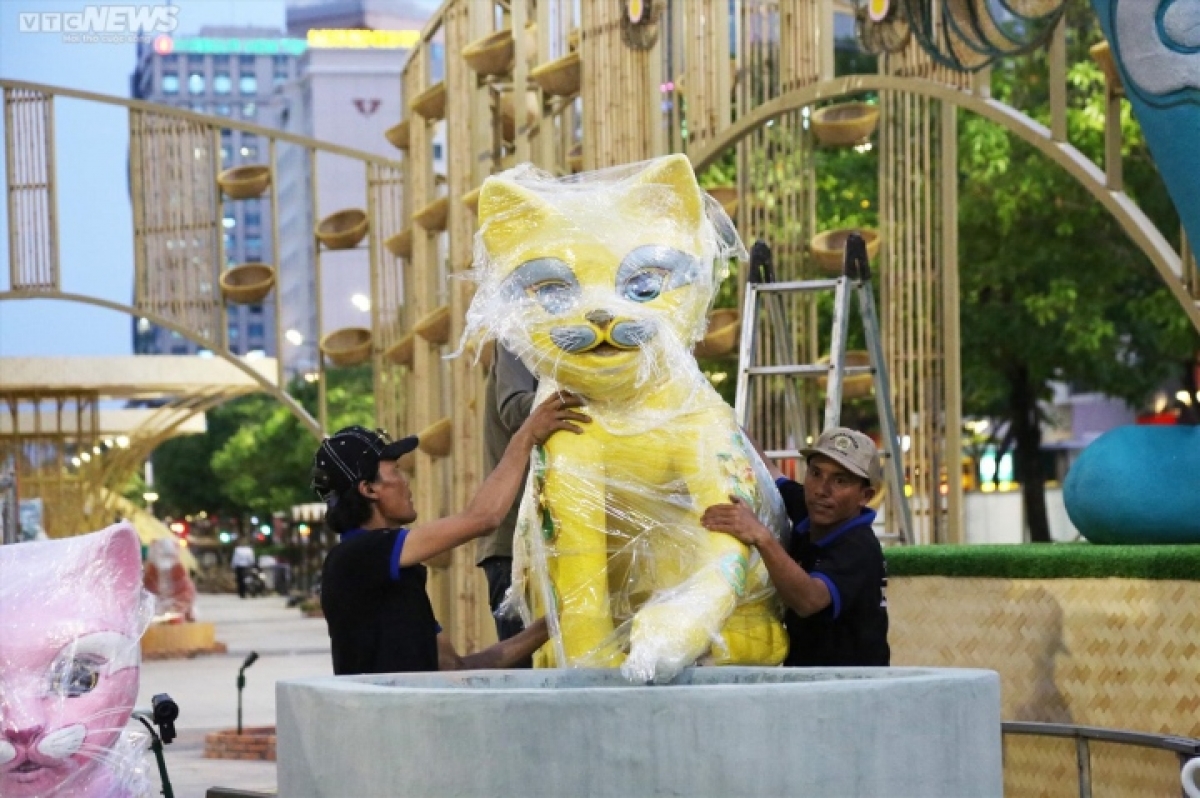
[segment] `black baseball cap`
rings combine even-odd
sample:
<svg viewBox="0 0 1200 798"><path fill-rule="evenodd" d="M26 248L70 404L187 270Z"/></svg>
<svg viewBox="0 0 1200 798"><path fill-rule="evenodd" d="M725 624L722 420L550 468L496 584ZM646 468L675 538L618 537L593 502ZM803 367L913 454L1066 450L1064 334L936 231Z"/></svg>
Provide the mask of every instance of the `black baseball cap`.
<svg viewBox="0 0 1200 798"><path fill-rule="evenodd" d="M418 445L418 438L412 435L393 442L382 430L371 431L361 426L350 426L340 430L323 441L314 456L313 464L312 487L324 501L328 501L364 480L374 479L380 462L393 461L416 449Z"/></svg>

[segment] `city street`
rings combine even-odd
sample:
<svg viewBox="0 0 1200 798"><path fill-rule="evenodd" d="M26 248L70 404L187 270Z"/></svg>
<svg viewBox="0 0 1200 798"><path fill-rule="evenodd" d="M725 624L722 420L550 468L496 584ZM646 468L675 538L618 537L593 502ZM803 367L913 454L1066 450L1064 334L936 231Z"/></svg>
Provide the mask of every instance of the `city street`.
<svg viewBox="0 0 1200 798"><path fill-rule="evenodd" d="M275 683L281 680L331 674L329 643L324 620L303 618L298 609L288 609L282 596L241 600L235 595L201 595L197 599L197 617L215 623L217 640L228 645L228 654L186 659L143 662L138 707L149 707L151 696L167 691L180 707L176 741L165 748L168 770L176 798L203 798L208 787L219 786L258 791L274 791L277 785L275 763L208 759L203 758L204 736L212 731L237 727L237 672L251 650L259 654L258 660L245 671L246 685L243 694L243 725L248 726L275 725ZM159 786L153 756L147 753L147 766Z"/></svg>

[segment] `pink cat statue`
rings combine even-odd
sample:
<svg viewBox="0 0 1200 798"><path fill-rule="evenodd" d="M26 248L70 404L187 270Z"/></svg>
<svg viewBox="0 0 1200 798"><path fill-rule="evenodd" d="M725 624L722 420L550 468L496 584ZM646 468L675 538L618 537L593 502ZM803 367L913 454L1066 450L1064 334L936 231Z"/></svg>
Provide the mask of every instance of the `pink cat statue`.
<svg viewBox="0 0 1200 798"><path fill-rule="evenodd" d="M126 798L147 793L149 783L145 770L145 733L125 732L139 689L140 639L153 613L153 598L143 590L139 538L131 526L121 523L99 532L71 538L0 546L0 796L7 798Z"/></svg>

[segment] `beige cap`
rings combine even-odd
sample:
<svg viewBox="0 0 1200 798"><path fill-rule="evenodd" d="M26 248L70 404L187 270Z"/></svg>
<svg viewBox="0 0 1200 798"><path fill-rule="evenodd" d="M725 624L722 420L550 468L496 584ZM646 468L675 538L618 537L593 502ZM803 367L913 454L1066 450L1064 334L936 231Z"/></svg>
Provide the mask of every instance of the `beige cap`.
<svg viewBox="0 0 1200 798"><path fill-rule="evenodd" d="M800 450L806 459L815 454L822 454L843 466L853 474L866 478L876 487L882 479L882 470L876 445L866 434L844 427L836 427L825 431L819 437L814 446Z"/></svg>

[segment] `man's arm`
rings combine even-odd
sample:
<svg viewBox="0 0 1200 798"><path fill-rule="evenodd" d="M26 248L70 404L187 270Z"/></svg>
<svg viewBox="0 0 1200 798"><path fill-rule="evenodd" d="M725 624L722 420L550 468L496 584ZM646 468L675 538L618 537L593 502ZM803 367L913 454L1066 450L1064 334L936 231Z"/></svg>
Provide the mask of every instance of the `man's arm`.
<svg viewBox="0 0 1200 798"><path fill-rule="evenodd" d="M548 632L545 618L538 620L529 627L511 638L497 643L481 651L460 657L444 632L438 636L440 670L485 669L497 669L508 668L529 657L548 640Z"/></svg>
<svg viewBox="0 0 1200 798"><path fill-rule="evenodd" d="M400 554L399 566L404 567L421 562L488 532L500 524L511 505L520 486L533 446L542 444L556 431L565 430L578 434L583 433L578 424L590 422L590 418L574 409L582 406L582 399L568 394L558 394L547 399L535 410L512 438L501 460L463 511L454 515L414 527L408 534Z"/></svg>
<svg viewBox="0 0 1200 798"><path fill-rule="evenodd" d="M538 381L519 358L503 346L497 345L494 368L496 405L502 425L509 431L517 430L530 415L538 385Z"/></svg>
<svg viewBox="0 0 1200 798"><path fill-rule="evenodd" d="M828 586L821 580L812 577L793 559L774 536L741 500L731 497L732 504L713 505L705 510L700 523L707 529L731 535L747 545L756 548L781 599L787 607L802 617L813 615L831 604L832 599Z"/></svg>

